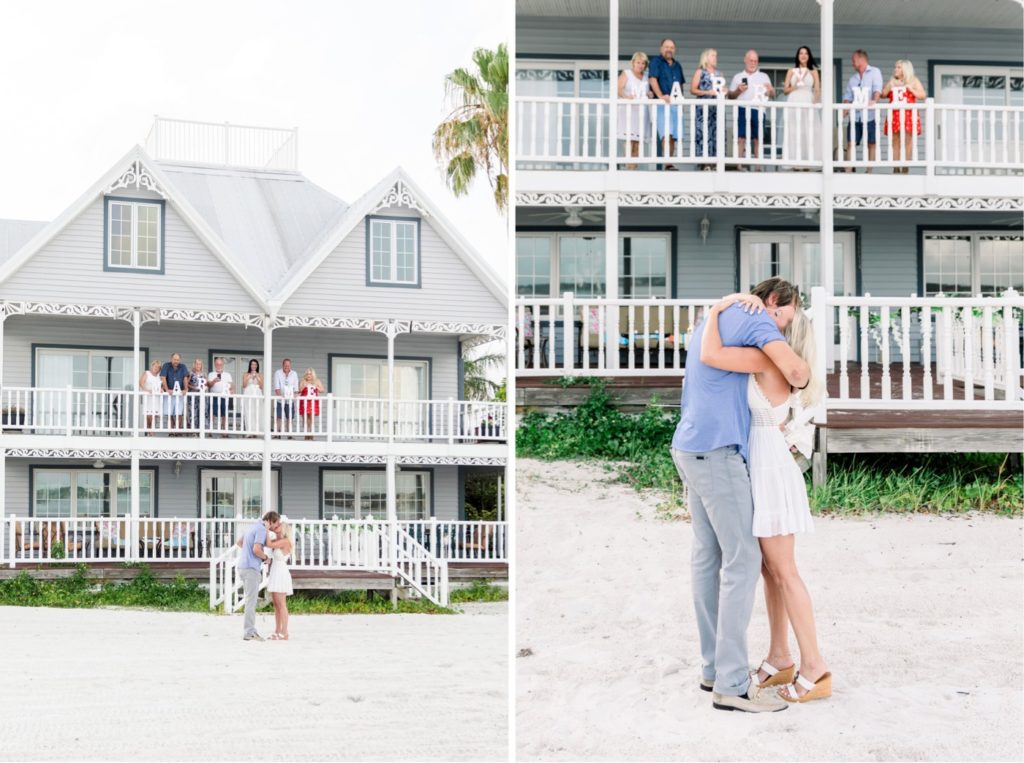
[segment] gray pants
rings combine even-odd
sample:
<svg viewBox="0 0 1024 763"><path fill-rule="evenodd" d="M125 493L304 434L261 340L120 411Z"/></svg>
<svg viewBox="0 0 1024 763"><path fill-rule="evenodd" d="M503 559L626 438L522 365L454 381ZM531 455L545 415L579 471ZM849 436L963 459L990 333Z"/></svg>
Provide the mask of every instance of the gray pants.
<svg viewBox="0 0 1024 763"><path fill-rule="evenodd" d="M714 692L736 696L746 693L750 681L746 638L762 561L759 543L752 533L753 504L748 469L736 446L729 446L705 453L686 453L673 449L672 455L679 474L688 486L694 541L691 563L693 592L703 665L703 678L714 681Z"/></svg>
<svg viewBox="0 0 1024 763"><path fill-rule="evenodd" d="M260 585L262 578L261 570L249 568L239 568L238 573L242 580L244 588L244 636L256 635L256 606Z"/></svg>

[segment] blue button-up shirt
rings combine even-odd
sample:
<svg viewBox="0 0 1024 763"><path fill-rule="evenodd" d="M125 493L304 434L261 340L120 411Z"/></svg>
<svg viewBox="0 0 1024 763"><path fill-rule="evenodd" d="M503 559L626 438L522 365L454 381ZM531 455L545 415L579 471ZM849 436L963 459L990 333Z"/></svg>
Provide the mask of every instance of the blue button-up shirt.
<svg viewBox="0 0 1024 763"><path fill-rule="evenodd" d="M691 453L703 453L731 445L737 446L742 457L746 461L751 418L747 395L749 374L719 370L700 362L701 340L705 324L703 322L695 328L687 351L686 372L681 399L681 415L672 443L674 449ZM766 312L751 314L745 313L738 304L719 313L718 326L724 346L749 346L761 348L771 341L785 341L784 336Z"/></svg>
<svg viewBox="0 0 1024 763"><path fill-rule="evenodd" d="M169 390L173 391L176 383L178 384L180 390L184 392L186 389L185 381L190 372L186 368L184 364L179 363L176 370L169 360L162 367L159 375L165 378Z"/></svg>
<svg viewBox="0 0 1024 763"><path fill-rule="evenodd" d="M681 87L684 80L684 76L682 68L679 62L675 60L670 64L659 54L650 59L648 72L649 78L657 80L663 95L671 95L673 83L680 83Z"/></svg>
<svg viewBox="0 0 1024 763"><path fill-rule="evenodd" d="M849 79L842 98L851 103L855 102L854 92L863 88L867 96L864 103L865 107L876 92L880 94L883 88L882 74L878 68L869 65L862 75L855 71ZM855 110L855 121L862 121L862 110ZM868 121L873 121L875 117L874 112L868 110Z"/></svg>
<svg viewBox="0 0 1024 763"><path fill-rule="evenodd" d="M254 523L245 534L243 541L241 553L238 564L239 568L246 568L260 570L263 561L253 553L253 544L258 543L265 545L267 541L267 530L262 520Z"/></svg>

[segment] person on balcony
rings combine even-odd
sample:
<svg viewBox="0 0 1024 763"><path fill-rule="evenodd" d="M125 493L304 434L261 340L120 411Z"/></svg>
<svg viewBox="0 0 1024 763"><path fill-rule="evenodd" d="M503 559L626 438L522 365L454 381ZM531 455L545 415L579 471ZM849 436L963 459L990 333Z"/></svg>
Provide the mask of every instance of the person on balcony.
<svg viewBox="0 0 1024 763"><path fill-rule="evenodd" d="M878 68L870 66L867 51L858 48L852 55L851 61L854 71L850 78L844 91L843 102L853 105L853 114L846 126L847 144L847 161L851 161L854 157L855 146L860 145L866 131L868 162L874 162L876 157L876 122L873 108L881 96L883 85L881 72ZM868 165L865 172L870 173L873 169ZM848 167L846 172L854 172L854 167Z"/></svg>
<svg viewBox="0 0 1024 763"><path fill-rule="evenodd" d="M660 54L651 58L648 72L650 85L655 97L663 101L665 105L658 105L656 118L657 122L656 127L658 139L658 156L675 156L677 141L683 138L683 127L680 107L671 107L673 91L678 85L678 95L682 96L682 86L685 80L681 64L675 59L676 47L673 39L667 38L661 41ZM665 163L664 170L676 170L675 165Z"/></svg>
<svg viewBox="0 0 1024 763"><path fill-rule="evenodd" d="M750 103L763 104L776 97L776 91L768 75L759 70L759 53L751 48L744 55L744 70L736 74L731 81L727 95L728 98ZM760 159L760 140L762 124L762 109L742 106L737 108L737 149L739 157L746 157L746 142L749 131L753 146L752 158ZM741 164L738 169L745 170L746 166Z"/></svg>
<svg viewBox="0 0 1024 763"><path fill-rule="evenodd" d="M793 160L804 161L820 161L821 154L820 133L820 119L817 113L807 105L792 109L787 109L785 113L785 157ZM793 67L787 72L783 90L788 103L809 104L820 103L820 74L813 54L808 46L801 46L796 53ZM807 168L797 167L799 171Z"/></svg>
<svg viewBox="0 0 1024 763"><path fill-rule="evenodd" d="M881 96L888 98L893 107L890 117L883 126L884 135L892 135L891 154L893 160L899 161L901 157L901 143L900 136L902 132L905 150L902 154L906 161L913 161L916 136L921 135L921 122L919 110L913 109L902 109L901 104L913 104L925 99L927 94L920 80L916 77L912 63L908 60L896 60L892 76L882 89ZM909 174L909 167L896 167L893 174Z"/></svg>
<svg viewBox="0 0 1024 763"><path fill-rule="evenodd" d="M699 99L712 100L718 97L720 84L724 84L717 69L717 51L711 47L701 52L698 68L691 79L690 93ZM717 157L717 106L697 106L695 110L695 151L697 156ZM714 164L703 164L701 169L710 171L714 169ZM707 148L705 153L705 143Z"/></svg>
<svg viewBox="0 0 1024 763"><path fill-rule="evenodd" d="M184 420L185 398L187 394L187 381L188 371L181 362L180 354L176 352L171 355L170 361L164 364L160 371L160 375L162 382L162 390L166 395L164 402L164 413L167 417L169 429L179 429L178 435L170 434L174 436L180 436L184 427Z"/></svg>
<svg viewBox="0 0 1024 763"><path fill-rule="evenodd" d="M142 373L138 385L143 394L141 407L142 413L145 417L146 435L150 435L154 424L154 418L158 421L161 414L161 395L163 388L163 381L160 375L161 365L160 360L153 360L150 364L150 368Z"/></svg>
<svg viewBox="0 0 1024 763"><path fill-rule="evenodd" d="M243 405L243 424L251 439L257 437L253 433L259 430L261 400L263 395L263 378L260 372L260 365L258 360L254 358L249 361L248 370L243 377L243 393L245 397Z"/></svg>
<svg viewBox="0 0 1024 763"><path fill-rule="evenodd" d="M229 405L229 395L233 394L234 388L232 374L224 369L225 362L223 357L217 357L214 361L215 370L208 375L207 382L211 393L210 400L210 422L211 428L219 428L222 437L227 437L227 412Z"/></svg>
<svg viewBox="0 0 1024 763"><path fill-rule="evenodd" d="M293 433L296 414L296 408L294 399L299 387L299 381L297 373L292 369L291 360L286 357L282 362L282 367L275 371L273 378L273 393L275 397L282 398L276 401L275 419L277 432L282 432L282 419L288 419L288 431Z"/></svg>
<svg viewBox="0 0 1024 763"><path fill-rule="evenodd" d="M639 104L620 104L618 108L618 138L625 141L629 157L638 157L640 145L647 140L648 106ZM631 59L630 68L622 71L618 79L618 98L623 99L645 101L649 95L649 82L645 74L648 63L648 56L642 52L635 52ZM632 170L637 168L637 163L626 164L626 169Z"/></svg>
<svg viewBox="0 0 1024 763"><path fill-rule="evenodd" d="M188 394L189 426L193 429L199 429L204 415L203 404L204 398L203 394L207 388L207 382L202 358L195 358L188 380Z"/></svg>
<svg viewBox="0 0 1024 763"><path fill-rule="evenodd" d="M303 418L304 430L306 434L305 440L313 440L312 434L315 430L313 419L320 415L320 402L316 398L325 391L324 385L318 378L314 369L311 367L306 369L300 385L300 397L304 399L299 402L299 414Z"/></svg>

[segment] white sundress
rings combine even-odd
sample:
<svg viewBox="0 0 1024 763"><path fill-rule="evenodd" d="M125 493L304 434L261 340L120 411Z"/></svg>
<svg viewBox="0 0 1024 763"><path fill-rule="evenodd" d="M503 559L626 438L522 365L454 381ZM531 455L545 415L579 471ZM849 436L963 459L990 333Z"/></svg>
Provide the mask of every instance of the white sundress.
<svg viewBox="0 0 1024 763"><path fill-rule="evenodd" d="M153 375L148 369L145 371L144 386L143 409L143 415L150 416L159 416L161 413L161 404L162 380L158 375Z"/></svg>
<svg viewBox="0 0 1024 763"><path fill-rule="evenodd" d="M790 399L777 406L772 406L751 373L748 384L748 403L751 410L751 424L748 447L748 462L754 507L753 524L753 536L766 537L814 531L804 478L790 451L783 432L779 428L788 418L792 404Z"/></svg>
<svg viewBox="0 0 1024 763"><path fill-rule="evenodd" d="M275 548L272 553L272 561L267 579L267 589L268 593L283 593L286 595L293 595L293 589L292 580L287 561L287 556L283 550Z"/></svg>
<svg viewBox="0 0 1024 763"><path fill-rule="evenodd" d="M649 118L648 106L643 102L635 104L620 104L618 108L618 138L639 141L645 141L647 137L647 125ZM649 85L647 79L641 79L636 77L632 70L628 69L624 71L626 78L625 90L630 98L642 101L646 101Z"/></svg>
<svg viewBox="0 0 1024 763"><path fill-rule="evenodd" d="M786 109L783 114L785 138L786 156L797 160L820 160L821 154L820 132L819 128L820 122L818 112L810 108L800 108L798 109ZM787 102L814 104L814 80L813 73L806 69L796 68L792 83L794 88L787 98Z"/></svg>

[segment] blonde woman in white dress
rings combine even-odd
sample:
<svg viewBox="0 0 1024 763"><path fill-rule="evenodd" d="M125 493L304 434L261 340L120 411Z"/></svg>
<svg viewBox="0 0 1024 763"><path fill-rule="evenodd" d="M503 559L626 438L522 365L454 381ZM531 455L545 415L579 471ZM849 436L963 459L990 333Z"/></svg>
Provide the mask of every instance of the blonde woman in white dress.
<svg viewBox="0 0 1024 763"><path fill-rule="evenodd" d="M821 156L820 119L818 114L814 109L807 107L786 109L785 126L785 156L795 160L805 160L819 161ZM807 46L801 46L796 53L794 65L787 73L783 90L788 103L815 104L820 102L820 77L817 64L811 51ZM809 169L803 167L797 169Z"/></svg>
<svg viewBox="0 0 1024 763"><path fill-rule="evenodd" d="M289 618L287 603L287 597L293 594L293 586L288 564L288 558L294 550L294 528L282 515L280 533L277 537L268 539L265 547L271 549L271 564L267 580L267 591L270 595L274 606L275 622L275 631L267 640L289 640L288 626Z"/></svg>
<svg viewBox="0 0 1024 763"><path fill-rule="evenodd" d="M141 409L145 419L146 435L150 435L153 428L154 416L158 424L161 411L162 378L158 375L162 365L157 359L150 363L150 368L143 373L139 380L139 388L143 393Z"/></svg>
<svg viewBox="0 0 1024 763"><path fill-rule="evenodd" d="M638 157L640 145L647 140L648 107L642 103L636 104L620 104L618 108L618 138L626 142L630 157ZM631 59L630 68L622 71L618 79L618 98L623 99L642 101L647 101L649 88L648 79L644 74L648 64L648 56L642 52L635 52ZM628 170L636 169L638 165L634 163L624 166Z"/></svg>
<svg viewBox="0 0 1024 763"><path fill-rule="evenodd" d="M709 312L703 334L700 359L705 364L723 370L759 369L749 376L748 401L751 411L748 464L754 509L752 531L758 537L763 557L762 573L771 637L768 655L752 678L756 687L781 686L778 696L789 702L803 702L830 697L832 678L818 645L811 598L795 564L795 533L813 531L805 483L783 431L786 421L815 406L824 395L815 360L812 327L806 313L798 309L785 335L794 352L807 362L812 376L803 390L792 389L781 372L760 349L751 347L723 347L717 323L719 312L740 300L751 309L764 310L764 304L753 295L733 294L716 304ZM789 650L788 628L791 623L798 642L801 662L798 672Z"/></svg>

